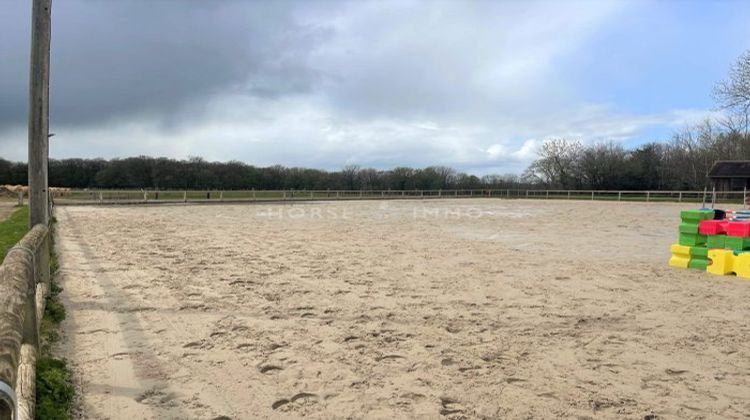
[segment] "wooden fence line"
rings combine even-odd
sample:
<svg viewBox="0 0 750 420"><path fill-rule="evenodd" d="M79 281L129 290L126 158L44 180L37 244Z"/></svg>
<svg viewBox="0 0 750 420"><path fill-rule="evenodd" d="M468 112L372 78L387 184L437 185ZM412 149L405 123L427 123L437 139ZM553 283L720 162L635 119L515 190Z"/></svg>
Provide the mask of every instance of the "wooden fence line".
<svg viewBox="0 0 750 420"><path fill-rule="evenodd" d="M29 420L34 418L35 395L35 372L36 360L39 350L39 329L44 312L45 300L49 290L50 275L49 266L49 255L50 233L48 227L40 224L35 226L9 251L0 267L0 420Z"/></svg>
<svg viewBox="0 0 750 420"><path fill-rule="evenodd" d="M472 198L545 199L575 199L619 201L638 201L711 202L712 193L704 191L645 191L607 190L544 190L522 189L453 189L423 190L297 190L286 190L75 190L52 193L56 204L76 204L89 203L112 204L121 203L125 204L199 202L295 201L314 200L436 199L441 198ZM716 197L727 202L745 203L747 199L747 191L716 192Z"/></svg>

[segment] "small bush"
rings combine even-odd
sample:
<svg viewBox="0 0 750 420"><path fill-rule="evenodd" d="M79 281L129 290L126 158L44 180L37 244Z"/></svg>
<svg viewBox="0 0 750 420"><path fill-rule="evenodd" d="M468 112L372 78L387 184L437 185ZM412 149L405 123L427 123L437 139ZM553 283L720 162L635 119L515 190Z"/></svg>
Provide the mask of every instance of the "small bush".
<svg viewBox="0 0 750 420"><path fill-rule="evenodd" d="M74 389L70 381L70 372L67 367L65 361L48 357L43 357L37 360L36 373L36 384L37 396L35 414L37 419L54 420L65 420L69 419L74 397Z"/></svg>

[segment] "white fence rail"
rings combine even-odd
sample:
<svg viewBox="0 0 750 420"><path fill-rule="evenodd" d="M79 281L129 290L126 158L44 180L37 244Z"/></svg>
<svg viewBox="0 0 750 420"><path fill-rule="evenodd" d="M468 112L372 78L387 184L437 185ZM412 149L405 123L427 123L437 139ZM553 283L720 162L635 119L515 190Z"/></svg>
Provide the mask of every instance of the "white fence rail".
<svg viewBox="0 0 750 420"><path fill-rule="evenodd" d="M714 194L704 191L628 191L606 190L560 190L510 189L449 189L444 190L161 190L82 190L60 191L53 193L53 198L56 204L113 204L203 202L287 201L322 200L429 199L452 198L541 199L588 200L659 202L682 202L728 204L744 204L748 200L746 191L719 192Z"/></svg>

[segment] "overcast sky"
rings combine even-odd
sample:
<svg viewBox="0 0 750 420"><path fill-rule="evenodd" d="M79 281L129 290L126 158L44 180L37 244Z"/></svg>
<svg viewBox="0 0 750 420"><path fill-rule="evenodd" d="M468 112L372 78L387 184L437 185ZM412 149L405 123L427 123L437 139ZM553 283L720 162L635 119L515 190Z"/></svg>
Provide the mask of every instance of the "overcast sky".
<svg viewBox="0 0 750 420"><path fill-rule="evenodd" d="M668 138L670 133L704 117L712 110L711 87L750 44L750 1L713 1L446 1L319 2L212 0L53 0L51 103L51 157L202 156L210 160L238 160L261 166L277 164L335 169L348 164L376 167L446 165L477 174L519 172L528 164L540 142L549 137L573 137L588 143L613 139L629 146ZM30 12L30 0L0 0L0 158L25 161Z"/></svg>

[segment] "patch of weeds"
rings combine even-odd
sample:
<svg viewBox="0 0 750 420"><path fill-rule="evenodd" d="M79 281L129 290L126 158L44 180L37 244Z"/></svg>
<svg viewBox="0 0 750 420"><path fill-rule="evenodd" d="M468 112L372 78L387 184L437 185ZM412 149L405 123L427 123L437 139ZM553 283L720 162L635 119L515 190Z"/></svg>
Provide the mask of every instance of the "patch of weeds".
<svg viewBox="0 0 750 420"><path fill-rule="evenodd" d="M35 415L36 419L66 420L71 418L71 412L74 402L75 390L71 382L71 375L65 360L53 357L51 353L52 345L59 340L59 325L65 318L65 309L60 300L59 295L62 289L57 282L57 276L59 265L54 245L54 231L56 220L51 217L50 226L50 289L46 301L45 311L40 328L40 353L36 368L36 404Z"/></svg>

